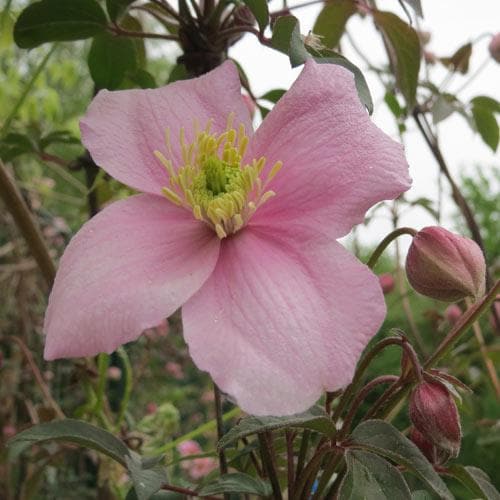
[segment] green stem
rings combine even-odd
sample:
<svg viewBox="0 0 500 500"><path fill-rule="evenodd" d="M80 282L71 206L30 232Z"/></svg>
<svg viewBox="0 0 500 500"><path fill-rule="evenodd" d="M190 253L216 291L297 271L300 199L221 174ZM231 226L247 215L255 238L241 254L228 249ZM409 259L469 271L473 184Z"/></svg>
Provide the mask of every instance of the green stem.
<svg viewBox="0 0 500 500"><path fill-rule="evenodd" d="M42 235L23 198L14 182L8 174L5 166L0 159L0 197L11 214L21 233L25 239L31 252L37 263L50 289L55 277L55 268L44 241Z"/></svg>
<svg viewBox="0 0 500 500"><path fill-rule="evenodd" d="M35 70L31 77L24 89L21 95L14 105L14 106L9 114L0 130L0 138L8 131L12 121L16 116L19 110L23 104L26 98L32 89L38 77L45 67L48 61L54 52L57 47L57 44L53 44L51 48Z"/></svg>
<svg viewBox="0 0 500 500"><path fill-rule="evenodd" d="M262 461L264 467L270 480L273 493L273 498L276 500L281 500L282 498L281 490L276 469L271 450L272 448L272 435L269 433L259 433L258 436Z"/></svg>
<svg viewBox="0 0 500 500"><path fill-rule="evenodd" d="M373 269L378 260L384 251L391 242L395 239L401 235L406 234L410 235L413 237L416 235L417 231L411 228L407 227L403 227L395 230L388 234L378 245L366 265L371 269Z"/></svg>
<svg viewBox="0 0 500 500"><path fill-rule="evenodd" d="M302 471L304 466L310 439L311 432L309 430L305 430L302 435L302 438L300 446L297 464L295 476L299 477Z"/></svg>
<svg viewBox="0 0 500 500"><path fill-rule="evenodd" d="M130 362L129 358L123 346L121 346L117 351L118 355L121 359L125 382L124 392L120 404L120 406L116 424L116 427L119 428L124 419L125 415L131 395L133 383L133 375L132 366Z"/></svg>

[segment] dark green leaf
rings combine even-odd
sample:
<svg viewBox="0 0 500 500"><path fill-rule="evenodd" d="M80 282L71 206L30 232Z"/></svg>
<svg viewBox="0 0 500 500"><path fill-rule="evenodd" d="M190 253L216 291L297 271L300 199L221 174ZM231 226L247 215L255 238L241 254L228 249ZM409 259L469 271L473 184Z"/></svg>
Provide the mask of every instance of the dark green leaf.
<svg viewBox="0 0 500 500"><path fill-rule="evenodd" d="M40 139L40 148L43 150L51 144L57 143L58 144L80 144L80 140L73 136L71 132L64 130L59 131L54 131L44 136Z"/></svg>
<svg viewBox="0 0 500 500"><path fill-rule="evenodd" d="M168 80L168 84L179 80L184 80L189 78L186 68L183 64L176 64L172 69L169 76Z"/></svg>
<svg viewBox="0 0 500 500"><path fill-rule="evenodd" d="M265 29L269 21L269 12L267 2L267 0L243 0L244 4L248 6L257 21L259 28L261 32Z"/></svg>
<svg viewBox="0 0 500 500"><path fill-rule="evenodd" d="M37 425L36 425L18 434L8 441L7 445L9 449L9 458L14 459L21 453L32 445L48 441L61 441L74 443L78 445L96 450L105 454L125 466L127 457L129 457L130 451L124 443L112 434L102 429L82 421L71 419L65 419Z"/></svg>
<svg viewBox="0 0 500 500"><path fill-rule="evenodd" d="M500 113L500 102L499 102L493 98L486 96L478 96L473 98L470 102L472 106L478 106L483 107L489 110L494 113Z"/></svg>
<svg viewBox="0 0 500 500"><path fill-rule="evenodd" d="M373 103L370 91L368 85L364 76L360 69L346 58L331 51L332 55L328 57L315 58L316 62L321 63L334 64L339 65L347 69L353 73L355 78L355 85L360 99L362 103L367 109L370 114L373 112Z"/></svg>
<svg viewBox="0 0 500 500"><path fill-rule="evenodd" d="M467 43L461 47L450 57L441 58L440 61L446 66L453 71L457 71L463 74L467 73L469 68L469 64L470 58L472 54L472 43Z"/></svg>
<svg viewBox="0 0 500 500"><path fill-rule="evenodd" d="M307 59L311 57L304 46L304 42L301 36L299 20L293 16L284 16L277 19L273 28L272 38L271 42L274 48L288 55L293 68L304 63Z"/></svg>
<svg viewBox="0 0 500 500"><path fill-rule="evenodd" d="M106 0L106 7L109 15L112 21L117 21L126 11L129 5L133 3L136 0Z"/></svg>
<svg viewBox="0 0 500 500"><path fill-rule="evenodd" d="M361 449L386 457L398 464L404 466L413 472L433 490L440 498L453 500L453 496L449 491L445 484L431 465L417 447L394 427L390 424L384 421L378 420L368 420L358 425L351 435L351 439L349 443L349 447Z"/></svg>
<svg viewBox="0 0 500 500"><path fill-rule="evenodd" d="M165 467L160 463L163 459L163 456L146 458L142 458L134 452L130 455L125 457L126 462L134 487L138 500L147 500L155 493L159 491L163 484L167 483L167 476Z"/></svg>
<svg viewBox="0 0 500 500"><path fill-rule="evenodd" d="M453 464L448 469L449 474L450 474L465 485L474 495L486 500L500 500L500 494L492 484L488 475L480 469L470 466L463 466L459 464Z"/></svg>
<svg viewBox="0 0 500 500"><path fill-rule="evenodd" d="M433 500L433 496L431 494L424 490L419 490L412 492L411 495L412 500Z"/></svg>
<svg viewBox="0 0 500 500"><path fill-rule="evenodd" d="M36 145L31 138L23 134L12 132L4 136L0 141L0 158L5 162L10 161L18 156L28 153L36 152Z"/></svg>
<svg viewBox="0 0 500 500"><path fill-rule="evenodd" d="M384 100L395 117L398 118L402 117L404 115L404 111L400 104L399 103L395 95L391 92L386 92L385 97L384 95Z"/></svg>
<svg viewBox="0 0 500 500"><path fill-rule="evenodd" d="M14 27L14 41L20 48L32 48L44 43L54 41L70 41L88 38L103 32L107 23L106 15L96 0L41 0L30 5L21 13Z"/></svg>
<svg viewBox="0 0 500 500"><path fill-rule="evenodd" d="M347 467L347 474L342 483L339 494L339 500L363 499L366 500L384 500L388 499L411 500L411 493L401 473L392 465L387 461L372 453L356 450L347 450L345 456Z"/></svg>
<svg viewBox="0 0 500 500"><path fill-rule="evenodd" d="M316 406L303 413L284 417L261 417L251 416L244 418L235 426L226 433L218 443L218 448L223 448L237 440L250 435L265 431L277 430L287 427L296 427L314 430L328 436L333 436L336 430L332 421L321 407Z"/></svg>
<svg viewBox="0 0 500 500"><path fill-rule="evenodd" d="M419 17L423 18L423 12L420 0L402 0L404 1L409 5L412 7L415 12Z"/></svg>
<svg viewBox="0 0 500 500"><path fill-rule="evenodd" d="M142 69L138 69L132 73L128 73L127 76L131 81L139 87L144 89L147 88L156 88L157 86L156 82L153 76L148 72Z"/></svg>
<svg viewBox="0 0 500 500"><path fill-rule="evenodd" d="M392 12L374 11L373 15L375 22L384 34L389 47L392 61L395 69L398 86L405 98L409 109L413 108L415 104L421 55L420 42L416 31Z"/></svg>
<svg viewBox="0 0 500 500"><path fill-rule="evenodd" d="M260 97L259 99L268 101L274 103L275 103L284 95L286 91L283 89L274 89L269 91Z"/></svg>
<svg viewBox="0 0 500 500"><path fill-rule="evenodd" d="M264 481L259 478L255 478L247 474L237 472L223 475L214 482L206 485L199 490L198 494L200 497L228 493L253 494L257 495L260 497L266 497L271 495L272 491L270 484L266 481Z"/></svg>
<svg viewBox="0 0 500 500"><path fill-rule="evenodd" d="M262 119L264 119L271 110L269 108L259 105L257 105L261 114Z"/></svg>
<svg viewBox="0 0 500 500"><path fill-rule="evenodd" d="M136 54L137 66L142 68L146 66L146 49L145 42L144 38L136 37L130 37L129 39L133 42L136 50ZM136 18L128 14L123 17L123 18L120 22L120 26L125 29L132 32L144 32L141 22Z"/></svg>
<svg viewBox="0 0 500 500"><path fill-rule="evenodd" d="M344 32L347 21L357 10L356 3L352 0L331 0L326 2L315 23L313 29L313 33L322 37L322 43L329 48L333 48L338 45L341 37Z"/></svg>
<svg viewBox="0 0 500 500"><path fill-rule="evenodd" d="M88 64L91 76L96 86L101 89L115 90L119 87L127 72L131 72L137 67L136 50L133 42L130 38L117 37L107 33L96 36L93 41L90 50L88 58Z"/></svg>
<svg viewBox="0 0 500 500"><path fill-rule="evenodd" d="M494 114L486 107L479 105L474 105L472 108L472 114L477 130L486 144L495 152L499 143L499 129L497 121Z"/></svg>

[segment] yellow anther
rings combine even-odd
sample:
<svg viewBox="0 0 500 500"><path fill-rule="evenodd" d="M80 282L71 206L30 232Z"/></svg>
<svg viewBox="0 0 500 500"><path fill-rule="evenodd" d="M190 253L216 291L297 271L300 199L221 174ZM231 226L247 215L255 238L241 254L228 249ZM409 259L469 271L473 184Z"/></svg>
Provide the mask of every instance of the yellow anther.
<svg viewBox="0 0 500 500"><path fill-rule="evenodd" d="M191 210L195 219L203 221L213 228L219 238L223 239L241 229L260 206L276 194L272 191L264 191L265 187L277 174L282 166L282 162L275 162L264 183L260 176L266 162L265 158L253 159L247 164L241 163L249 142L243 123L233 128L235 113L229 113L226 128L222 133L211 133L212 120L208 121L202 131L197 120L193 121L193 140L188 144L185 129L181 127L179 131L179 141L182 163L174 166L169 128L165 133L165 141L170 158L166 158L158 149L153 152L169 175L169 187L164 187L162 190L168 201Z"/></svg>
<svg viewBox="0 0 500 500"><path fill-rule="evenodd" d="M168 188L163 186L162 191L163 193L170 201L179 206L182 206L182 201L180 197L174 192Z"/></svg>
<svg viewBox="0 0 500 500"><path fill-rule="evenodd" d="M221 224L217 224L215 225L215 229L217 236L221 239L227 237L227 233L224 230Z"/></svg>

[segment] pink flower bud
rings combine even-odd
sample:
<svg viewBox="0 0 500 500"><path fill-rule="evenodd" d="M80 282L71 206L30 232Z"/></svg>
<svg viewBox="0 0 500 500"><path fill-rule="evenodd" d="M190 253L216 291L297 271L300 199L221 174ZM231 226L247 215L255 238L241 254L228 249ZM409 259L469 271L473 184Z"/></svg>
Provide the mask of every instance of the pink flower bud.
<svg viewBox="0 0 500 500"><path fill-rule="evenodd" d="M15 435L17 432L17 431L16 427L10 424L7 424L2 427L2 433L4 437L4 438L8 439Z"/></svg>
<svg viewBox="0 0 500 500"><path fill-rule="evenodd" d="M202 450L199 444L195 441L191 440L188 440L181 443L177 446L177 450L178 450L181 456L196 455L202 453Z"/></svg>
<svg viewBox="0 0 500 500"><path fill-rule="evenodd" d="M409 434L409 438L420 450L430 463L434 465L443 465L449 460L450 454L446 451L436 447L434 444L424 437L416 428L412 427Z"/></svg>
<svg viewBox="0 0 500 500"><path fill-rule="evenodd" d="M439 449L447 453L451 457L455 457L459 454L461 439L461 430L460 421L457 408L454 400L445 385L435 380L429 380L419 383L410 396L409 413L410 419L417 430L422 434L424 438L432 443Z"/></svg>
<svg viewBox="0 0 500 500"><path fill-rule="evenodd" d="M436 63L438 60L438 59L435 53L431 51L424 50L423 53L426 63L431 65Z"/></svg>
<svg viewBox="0 0 500 500"><path fill-rule="evenodd" d="M110 380L116 381L120 380L122 375L122 370L118 367L114 366L110 366L107 371L107 375Z"/></svg>
<svg viewBox="0 0 500 500"><path fill-rule="evenodd" d="M164 367L166 372L174 378L178 380L182 379L184 377L184 373L182 367L179 363L170 361L172 362L167 362Z"/></svg>
<svg viewBox="0 0 500 500"><path fill-rule="evenodd" d="M416 234L409 249L406 261L406 271L409 282L414 289L421 294L435 299L452 302L471 296L477 298L483 295L485 290L485 279L486 267L484 257L478 245L470 239L457 235L439 227L426 227Z"/></svg>
<svg viewBox="0 0 500 500"><path fill-rule="evenodd" d="M500 33L496 33L498 34L494 35L488 47L490 53L492 58L498 63L500 63Z"/></svg>
<svg viewBox="0 0 500 500"><path fill-rule="evenodd" d="M454 325L459 319L462 315L463 314L461 309L458 305L454 304L450 304L446 309L444 313L444 315L446 319L450 325Z"/></svg>
<svg viewBox="0 0 500 500"><path fill-rule="evenodd" d="M388 273L386 273L379 276L379 280L383 293L386 294L390 293L394 289L395 285L395 283L394 279L392 275Z"/></svg>
<svg viewBox="0 0 500 500"><path fill-rule="evenodd" d="M156 412L158 409L158 405L154 402L149 402L146 406L146 413L149 415L156 413Z"/></svg>

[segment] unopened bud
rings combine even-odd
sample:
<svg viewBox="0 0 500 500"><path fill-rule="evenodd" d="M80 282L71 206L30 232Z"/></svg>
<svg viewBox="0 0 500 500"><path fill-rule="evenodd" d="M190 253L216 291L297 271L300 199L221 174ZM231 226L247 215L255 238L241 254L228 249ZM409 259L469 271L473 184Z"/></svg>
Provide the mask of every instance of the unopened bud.
<svg viewBox="0 0 500 500"><path fill-rule="evenodd" d="M395 285L395 283L394 279L392 275L388 273L386 273L379 276L379 282L381 286L383 293L386 294L390 293L394 289Z"/></svg>
<svg viewBox="0 0 500 500"><path fill-rule="evenodd" d="M444 384L435 380L430 380L419 383L410 396L409 413L410 419L415 427L423 436L427 440L436 446L439 450L443 450L451 457L457 457L460 449L461 437L461 430L460 421L457 408L454 400L450 393Z"/></svg>
<svg viewBox="0 0 500 500"><path fill-rule="evenodd" d="M484 294L486 266L483 254L478 245L470 239L458 235L439 227L426 227L416 234L409 249L406 261L406 273L411 286L418 292L425 296L444 301L453 302L468 297L478 298Z"/></svg>
<svg viewBox="0 0 500 500"><path fill-rule="evenodd" d="M418 431L415 427L412 427L409 434L409 438L420 450L430 463L434 465L443 465L447 462L450 457L450 454L444 450L437 448L432 442L425 438L423 434Z"/></svg>
<svg viewBox="0 0 500 500"><path fill-rule="evenodd" d="M490 42L488 48L492 58L498 63L500 63L500 33L494 35Z"/></svg>
<svg viewBox="0 0 500 500"><path fill-rule="evenodd" d="M446 309L444 313L444 315L446 319L450 325L454 325L460 318L463 314L461 308L456 304L450 304Z"/></svg>

